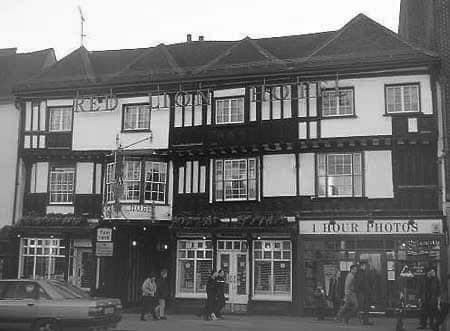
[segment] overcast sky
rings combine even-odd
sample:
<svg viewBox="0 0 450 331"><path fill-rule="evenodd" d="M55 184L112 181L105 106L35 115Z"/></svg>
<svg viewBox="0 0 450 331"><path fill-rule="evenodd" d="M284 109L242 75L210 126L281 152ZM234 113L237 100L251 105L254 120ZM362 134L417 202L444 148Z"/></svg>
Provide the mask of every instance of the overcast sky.
<svg viewBox="0 0 450 331"><path fill-rule="evenodd" d="M90 50L133 48L153 46L163 42L167 44L185 41L187 33L192 33L194 39L203 34L207 40L236 40L249 36L253 38L318 32L338 29L359 13L364 13L392 30L397 31L400 0L299 0L279 1L261 0L257 1L231 0L224 1L204 0L163 0L159 1L147 0L0 0L0 48L17 47L20 52L30 51L47 48L54 48L59 59L80 46L80 19L77 6L81 6L85 17L86 47Z"/></svg>

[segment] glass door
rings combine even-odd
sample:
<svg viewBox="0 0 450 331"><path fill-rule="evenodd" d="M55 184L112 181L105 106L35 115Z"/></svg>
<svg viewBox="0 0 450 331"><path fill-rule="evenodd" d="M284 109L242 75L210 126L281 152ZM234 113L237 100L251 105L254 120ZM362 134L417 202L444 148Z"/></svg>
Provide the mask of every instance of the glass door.
<svg viewBox="0 0 450 331"><path fill-rule="evenodd" d="M225 295L228 299L227 303L234 304L248 304L248 293L249 289L248 278L248 260L247 245L246 241L236 240L218 240L218 270L222 269L225 274Z"/></svg>

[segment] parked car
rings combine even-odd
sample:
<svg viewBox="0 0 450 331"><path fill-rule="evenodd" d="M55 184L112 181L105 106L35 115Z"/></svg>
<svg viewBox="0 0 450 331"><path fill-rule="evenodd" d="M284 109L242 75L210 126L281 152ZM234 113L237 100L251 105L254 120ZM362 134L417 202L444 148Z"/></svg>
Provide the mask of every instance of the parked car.
<svg viewBox="0 0 450 331"><path fill-rule="evenodd" d="M82 290L76 287L63 282L50 280L0 280L0 329L5 331L20 330L45 331L90 330L90 331L105 330L116 325L121 319L122 306L120 299L102 298L92 297Z"/></svg>

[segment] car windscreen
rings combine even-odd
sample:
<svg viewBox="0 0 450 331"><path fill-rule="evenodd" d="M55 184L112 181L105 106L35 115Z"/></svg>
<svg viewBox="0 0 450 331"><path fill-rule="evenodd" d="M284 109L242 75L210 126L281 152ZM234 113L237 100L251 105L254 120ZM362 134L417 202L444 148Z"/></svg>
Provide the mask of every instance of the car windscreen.
<svg viewBox="0 0 450 331"><path fill-rule="evenodd" d="M60 296L64 299L76 299L89 298L89 295L80 289L78 288L65 283L57 282L50 282L51 285L53 290Z"/></svg>

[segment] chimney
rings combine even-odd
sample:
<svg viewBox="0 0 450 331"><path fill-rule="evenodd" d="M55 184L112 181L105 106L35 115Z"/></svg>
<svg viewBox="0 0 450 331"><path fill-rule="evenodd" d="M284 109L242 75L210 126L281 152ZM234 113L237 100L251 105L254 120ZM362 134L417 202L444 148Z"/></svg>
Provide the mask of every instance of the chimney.
<svg viewBox="0 0 450 331"><path fill-rule="evenodd" d="M204 41L204 36L203 35L199 35L198 40L199 41Z"/></svg>
<svg viewBox="0 0 450 331"><path fill-rule="evenodd" d="M192 42L192 34L187 34L187 40L185 41L189 42Z"/></svg>
<svg viewBox="0 0 450 331"><path fill-rule="evenodd" d="M437 3L441 0L432 1L416 0L401 0L399 20L399 27L398 32L401 38L402 38L416 44L428 49L435 50L438 45L438 37L436 27L436 9L439 7Z"/></svg>

